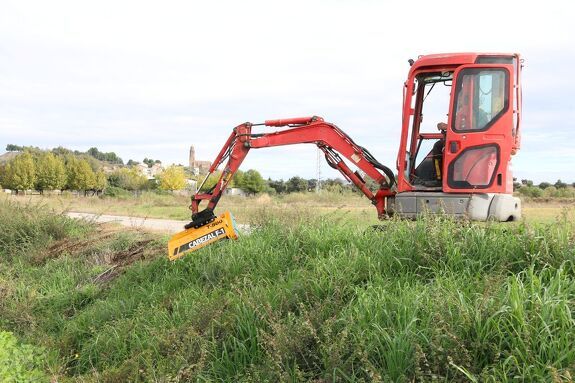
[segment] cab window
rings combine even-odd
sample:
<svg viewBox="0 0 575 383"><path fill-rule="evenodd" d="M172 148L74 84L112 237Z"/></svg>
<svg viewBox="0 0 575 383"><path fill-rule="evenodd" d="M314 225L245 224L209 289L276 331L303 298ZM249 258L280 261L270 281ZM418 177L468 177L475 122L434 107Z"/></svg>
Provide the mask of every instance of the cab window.
<svg viewBox="0 0 575 383"><path fill-rule="evenodd" d="M454 107L454 117L452 121L452 129L457 132L474 131L479 131L488 129L505 111L508 107L508 72L504 69L485 69L472 68L463 70L458 74Z"/></svg>

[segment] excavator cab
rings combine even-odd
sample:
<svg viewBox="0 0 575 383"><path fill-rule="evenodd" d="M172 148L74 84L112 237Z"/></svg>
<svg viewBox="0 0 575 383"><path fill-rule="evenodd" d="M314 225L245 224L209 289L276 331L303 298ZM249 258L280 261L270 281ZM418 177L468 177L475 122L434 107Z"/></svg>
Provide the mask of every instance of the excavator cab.
<svg viewBox="0 0 575 383"><path fill-rule="evenodd" d="M453 75L453 71L443 72L425 72L415 77L415 98L416 112L421 117L414 119L411 133L413 138L409 144L410 148L407 154L410 166L406 166L406 174L410 182L416 190L437 191L442 191L443 163L443 150L446 138L447 116L445 106L449 104Z"/></svg>
<svg viewBox="0 0 575 383"><path fill-rule="evenodd" d="M521 95L520 80L521 62L518 54L490 54L463 53L423 56L413 63L405 85L402 136L398 157L398 193L391 202L393 212L412 218L426 211L437 212L441 210L451 215L466 216L476 220L496 219L502 221L519 219L521 215L520 199L513 197L513 178L511 166L511 156L518 150L520 141L519 126L521 111ZM445 125L445 132L429 133L429 127L441 123ZM438 153L427 149L433 140L441 143L442 150ZM431 105L430 100L439 93L441 102ZM441 161L435 161L439 155Z"/></svg>

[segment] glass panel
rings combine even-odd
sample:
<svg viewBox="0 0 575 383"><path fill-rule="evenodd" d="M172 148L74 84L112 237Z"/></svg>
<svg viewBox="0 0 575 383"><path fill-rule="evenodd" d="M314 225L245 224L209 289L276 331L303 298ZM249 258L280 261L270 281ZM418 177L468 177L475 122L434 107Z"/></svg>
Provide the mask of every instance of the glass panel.
<svg viewBox="0 0 575 383"><path fill-rule="evenodd" d="M481 56L477 58L476 63L479 64L511 64L514 57L510 56Z"/></svg>
<svg viewBox="0 0 575 383"><path fill-rule="evenodd" d="M453 129L456 131L486 130L500 115L507 108L508 102L508 90L507 71L502 69L466 69L461 71L458 77L455 102L455 117L453 120Z"/></svg>
<svg viewBox="0 0 575 383"><path fill-rule="evenodd" d="M436 186L441 186L441 173L443 154L444 140L424 139L421 144L417 154L415 174L414 173L411 181L413 185Z"/></svg>
<svg viewBox="0 0 575 383"><path fill-rule="evenodd" d="M487 187L492 183L498 163L499 151L497 145L487 145L489 146L475 147L463 151L449 166L449 171L448 184L453 188L462 188Z"/></svg>

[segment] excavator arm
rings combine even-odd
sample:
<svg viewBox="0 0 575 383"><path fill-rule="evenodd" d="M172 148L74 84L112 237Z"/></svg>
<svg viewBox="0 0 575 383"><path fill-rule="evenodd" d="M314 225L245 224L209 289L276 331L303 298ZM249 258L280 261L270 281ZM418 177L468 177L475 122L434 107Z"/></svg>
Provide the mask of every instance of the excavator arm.
<svg viewBox="0 0 575 383"><path fill-rule="evenodd" d="M235 173L251 149L306 143L314 143L325 155L326 160L331 167L340 171L347 180L354 183L375 206L379 217L386 216L386 198L395 194L392 190L395 180L393 172L388 168L381 164L364 148L356 144L351 138L335 125L324 121L320 116L273 120L268 120L261 124L244 123L235 127L210 168L206 177L192 198L192 222L186 225L186 229L200 227L215 219L214 210L222 194ZM206 192L200 192L207 178L225 161L227 161L219 179L213 188ZM353 172L343 160L341 156L345 157L379 185L378 190L372 191L368 188L365 181L357 171ZM285 129L269 133L252 133L252 127L262 125L273 127L288 127ZM200 205L201 201L207 201L207 206L200 211Z"/></svg>
<svg viewBox="0 0 575 383"><path fill-rule="evenodd" d="M338 127L317 116L277 120L268 120L260 124L244 123L235 127L210 168L208 173L193 197L191 205L192 221L185 226L185 230L172 236L168 242L168 258L174 260L188 253L223 239L237 239L237 232L234 219L228 211L217 217L213 214L223 192L251 149L306 143L312 143L322 150L329 165L333 168L339 170L347 180L354 183L374 204L381 219L386 215L386 203L387 197L394 195L395 176L391 170L378 162L366 149L358 145ZM378 187L377 191L371 191L360 173L352 171L342 158L342 156L349 160L365 174L377 182ZM216 184L208 191L200 192L208 177L225 162L225 166ZM253 126L263 126L288 128L269 133L252 133ZM201 211L200 207L201 201L207 201L207 206Z"/></svg>

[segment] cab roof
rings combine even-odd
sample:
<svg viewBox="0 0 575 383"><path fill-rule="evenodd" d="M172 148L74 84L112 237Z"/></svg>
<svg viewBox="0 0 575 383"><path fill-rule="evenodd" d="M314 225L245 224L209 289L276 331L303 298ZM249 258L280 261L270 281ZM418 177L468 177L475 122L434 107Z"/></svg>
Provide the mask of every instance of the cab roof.
<svg viewBox="0 0 575 383"><path fill-rule="evenodd" d="M419 56L412 66L410 72L412 72L423 67L443 67L456 66L475 63L478 57L483 56L496 56L519 57L519 55L515 53L488 53L467 52L463 53L448 53L425 55Z"/></svg>

